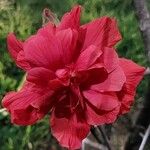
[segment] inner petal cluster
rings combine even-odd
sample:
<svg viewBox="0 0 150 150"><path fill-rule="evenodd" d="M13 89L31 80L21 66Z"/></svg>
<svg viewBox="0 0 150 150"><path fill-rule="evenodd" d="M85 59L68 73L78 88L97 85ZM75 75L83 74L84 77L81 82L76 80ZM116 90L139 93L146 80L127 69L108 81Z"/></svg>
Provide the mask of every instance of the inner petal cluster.
<svg viewBox="0 0 150 150"><path fill-rule="evenodd" d="M75 70L75 67L73 66L69 66L69 67L64 68L66 69L58 69L55 74L56 74L57 78L62 82L64 86L79 86L83 81L87 80L88 76L88 73L77 72L79 71Z"/></svg>

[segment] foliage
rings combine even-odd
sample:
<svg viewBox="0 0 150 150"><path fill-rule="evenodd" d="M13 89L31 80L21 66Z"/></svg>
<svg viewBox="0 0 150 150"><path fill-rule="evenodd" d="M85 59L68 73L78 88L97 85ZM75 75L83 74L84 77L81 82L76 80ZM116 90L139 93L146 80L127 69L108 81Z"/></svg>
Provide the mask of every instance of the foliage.
<svg viewBox="0 0 150 150"><path fill-rule="evenodd" d="M43 8L47 7L57 14L59 18L75 4L81 4L84 9L84 13L82 17L82 23L85 23L101 16L107 15L108 16L115 17L118 21L119 27L121 31L123 37L123 41L118 44L117 48L120 55L121 56L129 58L142 65L146 65L147 63L144 51L143 43L140 34L132 5L132 0L121 1L123 0L93 0L89 1L85 0L44 0L46 1L40 0L1 0L0 3L0 67L0 100L6 92L17 89L18 86L22 78L24 73L19 69L15 65L8 54L6 44L6 37L9 32L15 32L20 39L24 39L35 32L41 25L42 22L41 15ZM29 149L46 149L47 147L51 147L56 144L52 139L51 135L48 132L48 118L31 127L20 127L11 125L9 119L11 119L7 116L0 114L0 150ZM138 90L137 96L139 97L143 96L144 90L146 86L146 79L145 79Z"/></svg>

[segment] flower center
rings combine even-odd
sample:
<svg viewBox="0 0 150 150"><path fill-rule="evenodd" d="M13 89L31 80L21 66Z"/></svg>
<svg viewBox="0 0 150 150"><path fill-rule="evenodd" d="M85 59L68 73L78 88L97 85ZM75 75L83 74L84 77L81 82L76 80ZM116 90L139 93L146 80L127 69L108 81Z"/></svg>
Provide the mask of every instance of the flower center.
<svg viewBox="0 0 150 150"><path fill-rule="evenodd" d="M56 75L61 82L61 83L66 87L62 90L66 92L66 94L63 94L67 97L67 101L69 104L71 106L70 109L71 112L74 112L80 104L80 106L83 110L84 108L84 103L82 95L80 91L80 84L86 80L87 80L87 73L79 72L74 69L74 67L70 66L72 67L67 67L64 69L58 69L55 74L56 74ZM62 100L63 99L59 99L60 102L63 101L63 100L66 101L66 98L65 98ZM68 101L70 99L69 103Z"/></svg>
<svg viewBox="0 0 150 150"><path fill-rule="evenodd" d="M56 71L56 75L61 81L65 86L69 86L74 85L78 86L81 82L82 75L80 73L76 72L76 70L72 67L67 67L64 69L59 69Z"/></svg>

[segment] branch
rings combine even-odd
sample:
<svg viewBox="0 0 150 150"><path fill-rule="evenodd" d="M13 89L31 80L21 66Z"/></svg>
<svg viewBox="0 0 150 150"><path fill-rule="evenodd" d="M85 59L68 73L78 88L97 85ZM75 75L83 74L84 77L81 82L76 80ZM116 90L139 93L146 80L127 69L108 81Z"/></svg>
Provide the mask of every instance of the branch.
<svg viewBox="0 0 150 150"><path fill-rule="evenodd" d="M96 128L93 126L92 126L90 131L91 131L92 134L97 141L97 142L101 144L102 143L100 137L98 136L100 136L98 132L97 133L97 128Z"/></svg>
<svg viewBox="0 0 150 150"><path fill-rule="evenodd" d="M112 149L110 144L108 138L107 134L106 134L104 126L92 126L91 128L91 132L93 136L94 136L98 143L102 145L102 144L105 145L106 145L107 149L110 150Z"/></svg>
<svg viewBox="0 0 150 150"><path fill-rule="evenodd" d="M92 147L97 149L104 150L108 150L107 147L104 146L104 145L97 143L96 143L92 141L87 138L83 140L82 145L82 149L85 150L87 150L85 148L85 144L87 144Z"/></svg>
<svg viewBox="0 0 150 150"><path fill-rule="evenodd" d="M101 133L103 138L104 138L105 142L106 146L107 144L108 150L111 150L111 146L109 142L108 138L106 134L104 126L98 126L99 129Z"/></svg>
<svg viewBox="0 0 150 150"><path fill-rule="evenodd" d="M149 127L148 127L144 136L141 144L139 150L144 150L144 147L148 138L150 134L150 124Z"/></svg>
<svg viewBox="0 0 150 150"><path fill-rule="evenodd" d="M138 116L134 126L133 125L133 129L130 134L127 141L125 146L125 150L135 149L139 149L140 145L141 141L142 143L142 137L141 139L140 133L144 133L145 130L148 126L150 122L150 117L149 119L150 111L150 103L149 99L150 95L150 78L148 78L148 85L146 93L144 100L143 108L141 110ZM139 26L143 40L145 48L145 51L147 55L149 61L150 63L150 14L147 7L146 0L133 0L133 3L135 10L136 15L139 22ZM145 75L149 75L150 73L150 68L147 68L146 72L145 70Z"/></svg>
<svg viewBox="0 0 150 150"><path fill-rule="evenodd" d="M149 61L150 61L150 15L148 10L146 1L144 0L134 0L134 2L135 12L139 21L139 27L143 38L144 46L145 44L145 49L147 53Z"/></svg>

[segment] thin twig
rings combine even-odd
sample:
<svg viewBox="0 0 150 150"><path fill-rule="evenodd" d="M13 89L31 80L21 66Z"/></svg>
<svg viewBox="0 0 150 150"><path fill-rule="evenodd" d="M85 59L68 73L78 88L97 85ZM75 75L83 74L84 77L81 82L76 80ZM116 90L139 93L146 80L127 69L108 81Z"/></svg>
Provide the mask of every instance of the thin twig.
<svg viewBox="0 0 150 150"><path fill-rule="evenodd" d="M99 144L101 144L102 143L99 137L98 136L96 129L97 130L94 126L90 128L92 129L90 130L92 134Z"/></svg>
<svg viewBox="0 0 150 150"><path fill-rule="evenodd" d="M146 131L141 144L139 150L144 150L145 145L148 138L150 134L150 125L149 125Z"/></svg>
<svg viewBox="0 0 150 150"><path fill-rule="evenodd" d="M98 126L98 128L101 133L106 145L107 145L108 149L109 150L111 150L111 147L107 136L105 130L104 126Z"/></svg>
<svg viewBox="0 0 150 150"><path fill-rule="evenodd" d="M85 138L82 142L82 150L85 150L85 143L86 145Z"/></svg>
<svg viewBox="0 0 150 150"><path fill-rule="evenodd" d="M83 140L84 147L81 148L84 148L83 150L85 150L85 145L86 144L87 144L92 147L100 150L107 150L109 149L105 146L101 144L97 143L96 143L92 141L87 138Z"/></svg>

